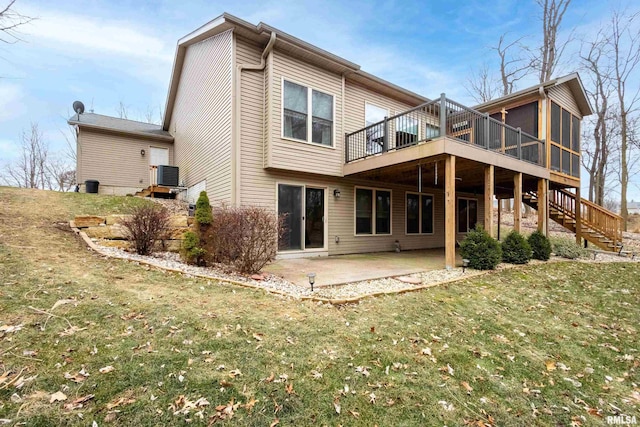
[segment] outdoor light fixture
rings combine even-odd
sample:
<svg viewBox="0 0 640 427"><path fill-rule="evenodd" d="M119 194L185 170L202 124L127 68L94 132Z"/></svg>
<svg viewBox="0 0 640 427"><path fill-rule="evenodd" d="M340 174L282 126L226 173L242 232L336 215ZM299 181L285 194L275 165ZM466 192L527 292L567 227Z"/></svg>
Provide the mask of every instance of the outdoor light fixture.
<svg viewBox="0 0 640 427"><path fill-rule="evenodd" d="M338 189L334 189L333 194L335 198L340 198L341 194L340 190Z"/></svg>
<svg viewBox="0 0 640 427"><path fill-rule="evenodd" d="M140 149L142 150L140 152L141 156L145 156L146 153L144 149Z"/></svg>
<svg viewBox="0 0 640 427"><path fill-rule="evenodd" d="M463 269L463 273L464 273L466 268L469 266L470 260L468 259L464 259L462 260L463 264L462 265Z"/></svg>
<svg viewBox="0 0 640 427"><path fill-rule="evenodd" d="M311 291L313 292L313 286L315 282L316 273L312 273L314 272L307 274L309 282L311 287Z"/></svg>

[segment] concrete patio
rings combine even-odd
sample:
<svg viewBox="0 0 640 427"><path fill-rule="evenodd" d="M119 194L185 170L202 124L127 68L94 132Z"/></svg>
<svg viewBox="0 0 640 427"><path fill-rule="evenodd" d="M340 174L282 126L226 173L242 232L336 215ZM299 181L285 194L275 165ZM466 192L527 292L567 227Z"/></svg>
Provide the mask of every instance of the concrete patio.
<svg viewBox="0 0 640 427"><path fill-rule="evenodd" d="M444 248L434 249L397 252L383 252L322 257L287 259L280 259L265 267L263 271L280 276L291 282L300 286L309 287L307 274L311 272L316 273L315 287L320 287L381 278L399 276L432 270L445 269ZM461 265L462 261L457 254L456 265Z"/></svg>

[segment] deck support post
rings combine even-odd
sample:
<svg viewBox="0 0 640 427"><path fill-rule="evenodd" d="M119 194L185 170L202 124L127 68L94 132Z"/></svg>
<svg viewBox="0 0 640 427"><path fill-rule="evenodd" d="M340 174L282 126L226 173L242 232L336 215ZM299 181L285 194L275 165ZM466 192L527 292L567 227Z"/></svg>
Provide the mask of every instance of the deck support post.
<svg viewBox="0 0 640 427"><path fill-rule="evenodd" d="M581 240L582 236L581 213L581 202L580 187L575 188L575 232L576 244L580 245L582 244Z"/></svg>
<svg viewBox="0 0 640 427"><path fill-rule="evenodd" d="M548 237L548 180L541 178L538 180L537 201L537 211L538 215L537 226L538 231Z"/></svg>
<svg viewBox="0 0 640 427"><path fill-rule="evenodd" d="M484 169L484 227L486 231L489 235L493 237L493 211L494 189L494 165L487 165Z"/></svg>
<svg viewBox="0 0 640 427"><path fill-rule="evenodd" d="M521 232L522 206L522 174L523 173L519 172L514 175L514 207L513 211L514 221L514 230L519 233Z"/></svg>
<svg viewBox="0 0 640 427"><path fill-rule="evenodd" d="M497 240L500 241L500 237L501 237L500 233L501 227L501 214L503 201L504 199L499 198L498 201L497 223Z"/></svg>
<svg viewBox="0 0 640 427"><path fill-rule="evenodd" d="M455 184L455 156L450 155L445 158L445 266L448 271L455 267L455 247L456 243L455 234L456 203Z"/></svg>

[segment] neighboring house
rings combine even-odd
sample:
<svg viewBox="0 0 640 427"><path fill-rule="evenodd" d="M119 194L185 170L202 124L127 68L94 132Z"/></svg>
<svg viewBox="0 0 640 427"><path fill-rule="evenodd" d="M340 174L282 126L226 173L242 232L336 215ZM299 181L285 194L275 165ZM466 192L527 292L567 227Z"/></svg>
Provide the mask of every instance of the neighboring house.
<svg viewBox="0 0 640 427"><path fill-rule="evenodd" d="M640 214L640 202L632 202L634 201L627 203L627 208L628 214Z"/></svg>
<svg viewBox="0 0 640 427"><path fill-rule="evenodd" d="M539 228L546 232L549 216L590 239L591 223L581 218L608 215L596 207L579 202L580 121L592 111L577 73L533 87L471 109L441 96L433 101L360 70L359 66L262 23L256 26L225 13L178 41L163 125L157 128L135 122L130 128L119 120L84 114L70 119L79 129L79 180L98 179L102 188L114 193L147 186L144 175L152 161L148 154L140 156L141 149L167 148L168 163L179 167L181 183L187 188L180 196L192 200L204 189L214 204L260 205L286 215L288 234L280 244L280 256L311 256L393 250L396 241L405 249L445 247L447 267L454 264L455 243L477 224L493 228L493 197L514 197L539 209ZM606 237L616 245L617 231L596 229ZM516 229L520 228L520 203L516 203Z"/></svg>

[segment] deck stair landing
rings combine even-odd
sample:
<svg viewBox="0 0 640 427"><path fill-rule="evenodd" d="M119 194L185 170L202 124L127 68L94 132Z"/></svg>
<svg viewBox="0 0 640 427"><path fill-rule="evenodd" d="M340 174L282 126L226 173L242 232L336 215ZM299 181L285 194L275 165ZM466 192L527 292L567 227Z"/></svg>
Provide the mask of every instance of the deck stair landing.
<svg viewBox="0 0 640 427"><path fill-rule="evenodd" d="M169 187L165 187L156 185L152 185L144 189L135 193L135 196L140 197L163 198L174 198L174 194L171 193L171 189Z"/></svg>
<svg viewBox="0 0 640 427"><path fill-rule="evenodd" d="M623 247L622 236L622 217L600 206L585 199L580 199L580 210L581 236L589 242L606 251L619 253L621 255L627 254ZM549 190L549 217L570 231L576 234L576 195L566 190ZM537 192L531 191L523 194L523 203L535 209L539 208Z"/></svg>

